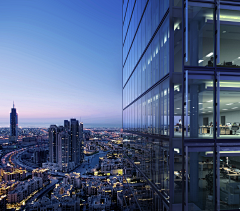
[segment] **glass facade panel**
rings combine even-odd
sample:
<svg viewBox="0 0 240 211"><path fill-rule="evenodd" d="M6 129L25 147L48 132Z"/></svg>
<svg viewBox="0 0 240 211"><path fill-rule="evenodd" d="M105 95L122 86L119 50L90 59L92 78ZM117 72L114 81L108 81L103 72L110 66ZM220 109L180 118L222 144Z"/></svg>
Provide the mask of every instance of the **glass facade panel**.
<svg viewBox="0 0 240 211"><path fill-rule="evenodd" d="M208 151L214 149L208 149L199 147L197 148L189 148L188 159L188 176L187 174L188 180L188 211L207 210L214 210L214 200L215 195L214 186L214 170L215 166L213 156L213 154L208 154ZM181 177L181 172L178 172L179 177Z"/></svg>
<svg viewBox="0 0 240 211"><path fill-rule="evenodd" d="M214 108L213 104L214 100L213 96L214 94L213 79L200 79L204 76L196 75L190 75L188 82L188 114L185 120L185 124L184 129L186 132L186 137L193 138L198 138L202 139L209 138L213 138L213 112Z"/></svg>
<svg viewBox="0 0 240 211"><path fill-rule="evenodd" d="M227 10L221 9L220 12L220 63L217 65L220 67L227 67L240 68L240 59L238 47L240 44L240 36L239 38L240 30L240 11L235 10L240 8L234 7L234 10Z"/></svg>
<svg viewBox="0 0 240 211"><path fill-rule="evenodd" d="M174 8L175 13L174 14L174 72L182 72L182 21L181 12L181 8Z"/></svg>
<svg viewBox="0 0 240 211"><path fill-rule="evenodd" d="M169 80L165 80L165 81L161 83L152 90L147 93L139 99L123 110L123 118L124 122L123 125L124 129L135 131L139 131L150 134L154 134L169 135Z"/></svg>
<svg viewBox="0 0 240 211"><path fill-rule="evenodd" d="M198 66L206 66L213 67L214 47L214 31L213 10L212 8L195 6L189 6L188 11L188 37L188 62L185 63L185 65Z"/></svg>
<svg viewBox="0 0 240 211"><path fill-rule="evenodd" d="M181 207L182 199L182 179L180 175L181 174L182 166L182 150L178 148L174 148L174 180L173 178L174 186L174 203L177 206Z"/></svg>
<svg viewBox="0 0 240 211"><path fill-rule="evenodd" d="M218 136L219 138L230 139L234 139L239 138L240 128L240 96L240 77L238 76L221 76L220 74L220 82L219 86L220 98L220 104L219 109L220 113L219 118L219 131Z"/></svg>
<svg viewBox="0 0 240 211"><path fill-rule="evenodd" d="M173 131L174 129L174 137L181 137L182 135L182 91L181 78L177 77L175 77L174 90L174 124L171 128Z"/></svg>
<svg viewBox="0 0 240 211"><path fill-rule="evenodd" d="M161 190L167 198L169 195L169 144L167 141L163 141L158 139L153 139L139 136L135 136L129 135L124 138L123 142L125 155L134 163L130 164L137 167L139 172L137 176L141 176L143 174ZM142 178L143 180L143 175Z"/></svg>
<svg viewBox="0 0 240 211"><path fill-rule="evenodd" d="M220 178L219 183L218 190L220 193L220 209L223 210L228 210L239 209L240 207L240 180L239 182L240 176L240 147L225 147L220 149L220 151L219 170L218 168Z"/></svg>

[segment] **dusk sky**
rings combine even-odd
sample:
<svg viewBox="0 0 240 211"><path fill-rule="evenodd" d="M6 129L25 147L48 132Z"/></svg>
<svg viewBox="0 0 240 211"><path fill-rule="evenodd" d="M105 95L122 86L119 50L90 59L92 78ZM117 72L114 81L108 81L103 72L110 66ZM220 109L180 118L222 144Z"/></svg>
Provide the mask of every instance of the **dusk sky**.
<svg viewBox="0 0 240 211"><path fill-rule="evenodd" d="M85 125L100 126L121 126L121 112L122 104L121 85L122 81L121 64L122 57L121 42L121 0L9 0L0 2L0 80L0 94L1 98L0 109L0 127L9 125L9 114L14 100L19 116L19 126L31 125L38 126L63 123L63 119L69 119L74 117L83 121Z"/></svg>

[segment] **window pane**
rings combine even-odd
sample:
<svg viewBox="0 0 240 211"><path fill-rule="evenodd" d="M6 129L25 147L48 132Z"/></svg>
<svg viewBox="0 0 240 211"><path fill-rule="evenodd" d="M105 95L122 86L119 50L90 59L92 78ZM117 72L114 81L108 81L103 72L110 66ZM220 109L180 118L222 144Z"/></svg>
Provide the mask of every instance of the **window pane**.
<svg viewBox="0 0 240 211"><path fill-rule="evenodd" d="M189 19L188 28L189 26L188 33L188 61L185 65L196 66L208 66L212 67L213 66L214 38L214 33L213 10L212 8L202 7L189 6Z"/></svg>
<svg viewBox="0 0 240 211"><path fill-rule="evenodd" d="M235 138L239 138L240 132L240 128L239 130L240 124L240 77L235 76L233 77L227 76L229 77L221 76L220 77L220 103L219 130L220 128L219 134L220 138L228 139Z"/></svg>
<svg viewBox="0 0 240 211"><path fill-rule="evenodd" d="M239 180L240 178L240 148L235 147L233 148L229 147L231 148L221 148L220 153L220 169L217 170L220 171L220 209L223 210L239 209L240 205L240 197L239 199L240 188L239 190L240 184Z"/></svg>
<svg viewBox="0 0 240 211"><path fill-rule="evenodd" d="M240 66L240 55L239 51L240 41L240 35L239 37L240 31L240 11L226 10L221 10L220 13L220 64L218 64L218 66L229 67L234 67L239 68Z"/></svg>
<svg viewBox="0 0 240 211"><path fill-rule="evenodd" d="M188 117L189 118L185 119L185 123L184 130L186 130L186 125L187 125L188 132L187 136L191 138L203 138L201 139L209 138L213 138L213 83L213 79L203 79L203 76L197 76L199 75L194 76L190 75L189 77L188 84Z"/></svg>

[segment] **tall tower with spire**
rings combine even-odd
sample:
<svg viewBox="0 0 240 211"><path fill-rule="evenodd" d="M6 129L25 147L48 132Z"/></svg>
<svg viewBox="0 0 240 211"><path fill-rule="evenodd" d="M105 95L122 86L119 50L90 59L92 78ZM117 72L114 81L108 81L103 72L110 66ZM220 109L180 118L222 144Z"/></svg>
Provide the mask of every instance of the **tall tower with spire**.
<svg viewBox="0 0 240 211"><path fill-rule="evenodd" d="M10 118L10 135L9 140L12 142L16 142L18 138L18 112L17 114L15 106L14 104L14 100L13 102L13 108L11 109Z"/></svg>

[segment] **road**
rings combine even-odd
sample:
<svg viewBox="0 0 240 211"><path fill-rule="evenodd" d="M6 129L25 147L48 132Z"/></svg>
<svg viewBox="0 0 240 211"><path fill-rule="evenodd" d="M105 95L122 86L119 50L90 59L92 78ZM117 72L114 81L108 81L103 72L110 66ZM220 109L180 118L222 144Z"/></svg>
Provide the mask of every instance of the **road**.
<svg viewBox="0 0 240 211"><path fill-rule="evenodd" d="M55 184L59 183L59 180L55 179L52 179L50 184L49 184L45 187L39 192L32 197L27 203L30 204L35 202L33 201L37 201L38 200L51 190L54 189L55 185Z"/></svg>

